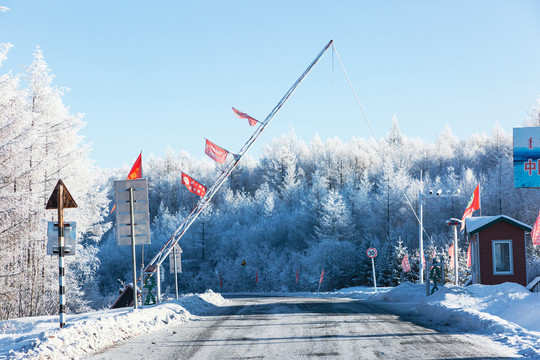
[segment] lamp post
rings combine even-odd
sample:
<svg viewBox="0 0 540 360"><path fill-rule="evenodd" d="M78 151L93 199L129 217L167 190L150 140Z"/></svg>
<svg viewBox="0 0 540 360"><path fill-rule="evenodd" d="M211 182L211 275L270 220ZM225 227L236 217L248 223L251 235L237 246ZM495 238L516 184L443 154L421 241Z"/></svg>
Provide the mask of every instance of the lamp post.
<svg viewBox="0 0 540 360"><path fill-rule="evenodd" d="M434 194L433 190L430 190L428 194L423 194L422 189L420 189L419 192L419 241L420 263L419 276L421 285L424 283L424 273L425 261L423 241L423 233L424 229L423 224L423 197L435 197L439 198L448 197L455 197L460 196L461 189L459 189L454 193L452 195L448 189L444 195L441 189L437 190Z"/></svg>

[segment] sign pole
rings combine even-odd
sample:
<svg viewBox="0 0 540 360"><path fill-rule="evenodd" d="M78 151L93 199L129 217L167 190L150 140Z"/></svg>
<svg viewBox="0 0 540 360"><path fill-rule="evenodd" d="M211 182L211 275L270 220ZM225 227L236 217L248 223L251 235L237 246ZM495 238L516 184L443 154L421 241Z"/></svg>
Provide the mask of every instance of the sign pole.
<svg viewBox="0 0 540 360"><path fill-rule="evenodd" d="M458 250L457 231L457 225L452 227L454 227L454 260L455 280L455 284L456 286L459 285L458 279L459 275L458 262Z"/></svg>
<svg viewBox="0 0 540 360"><path fill-rule="evenodd" d="M374 285L375 292L377 292L377 288L376 277L375 271L374 258L371 258L372 264L373 277Z"/></svg>
<svg viewBox="0 0 540 360"><path fill-rule="evenodd" d="M58 235L59 257L59 314L60 328L63 328L65 325L65 307L66 303L65 294L65 270L64 263L65 249L64 230L63 207L63 193L64 187L62 183L58 188L57 196L58 206Z"/></svg>
<svg viewBox="0 0 540 360"><path fill-rule="evenodd" d="M135 240L134 205L133 187L130 187L129 190L130 214L131 239L132 261L133 285L133 297L134 309L138 309L137 292L136 257Z"/></svg>
<svg viewBox="0 0 540 360"><path fill-rule="evenodd" d="M65 250L64 221L63 212L64 208L75 208L78 206L61 180L59 180L46 204L46 209L58 209L58 244L59 266L59 314L60 328L65 327L66 296L65 298L66 291L65 286L65 266L64 262ZM74 253L75 249L71 249L71 253Z"/></svg>
<svg viewBox="0 0 540 360"><path fill-rule="evenodd" d="M175 285L175 297L178 301L179 296L178 293L178 287L177 264L177 257L176 259L177 253L177 249L175 245L173 248L174 267Z"/></svg>
<svg viewBox="0 0 540 360"><path fill-rule="evenodd" d="M375 292L377 292L376 275L375 270L374 259L377 255L377 251L374 247L367 249L366 253L369 258L371 259L372 265L373 278L374 284L374 288Z"/></svg>

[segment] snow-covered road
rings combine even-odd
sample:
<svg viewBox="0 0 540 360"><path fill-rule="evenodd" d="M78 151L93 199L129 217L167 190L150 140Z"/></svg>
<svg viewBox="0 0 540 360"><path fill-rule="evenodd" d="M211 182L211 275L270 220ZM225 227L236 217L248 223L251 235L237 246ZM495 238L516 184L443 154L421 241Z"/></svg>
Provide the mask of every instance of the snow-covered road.
<svg viewBox="0 0 540 360"><path fill-rule="evenodd" d="M159 331L133 338L86 359L124 359L127 353L131 359L206 359L303 358L324 357L350 359L356 358L369 359L411 359L510 358L517 357L514 353L484 337L454 333L441 333L433 329L415 324L399 316L390 313L374 303L343 298L251 297L233 297L230 303L222 307L217 315L202 317L197 321L167 327Z"/></svg>

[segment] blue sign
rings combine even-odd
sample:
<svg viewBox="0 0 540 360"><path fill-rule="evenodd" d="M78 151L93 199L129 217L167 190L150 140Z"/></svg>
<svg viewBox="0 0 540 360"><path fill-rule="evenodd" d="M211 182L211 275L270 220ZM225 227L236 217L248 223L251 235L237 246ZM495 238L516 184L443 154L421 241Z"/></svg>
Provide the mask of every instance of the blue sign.
<svg viewBox="0 0 540 360"><path fill-rule="evenodd" d="M514 188L533 188L540 187L540 127L522 127L513 129L513 156L514 178Z"/></svg>

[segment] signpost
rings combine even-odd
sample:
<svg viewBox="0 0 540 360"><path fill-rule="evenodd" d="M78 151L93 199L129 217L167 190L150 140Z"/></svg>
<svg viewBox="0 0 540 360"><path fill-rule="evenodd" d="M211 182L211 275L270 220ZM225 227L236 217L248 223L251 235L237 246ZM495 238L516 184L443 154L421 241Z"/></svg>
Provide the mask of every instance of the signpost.
<svg viewBox="0 0 540 360"><path fill-rule="evenodd" d="M377 255L377 250L374 248L369 248L366 253L369 258L371 258L372 266L373 277L374 285L375 292L377 292L376 275L375 270L374 259Z"/></svg>
<svg viewBox="0 0 540 360"><path fill-rule="evenodd" d="M149 215L148 192L148 184L147 179L137 179L133 180L114 181L116 205L116 217L117 245L121 246L126 245L131 245L132 253L133 293L133 303L134 309L137 309L137 275L135 247L137 245L150 244L150 226ZM160 297L160 272L158 266L157 275L157 297L159 303Z"/></svg>
<svg viewBox="0 0 540 360"><path fill-rule="evenodd" d="M177 244L173 247L173 251L169 256L170 273L174 273L175 281L175 298L177 299L179 298L178 291L178 278L177 274L182 272L181 261L181 255L183 251L182 251L181 247Z"/></svg>
<svg viewBox="0 0 540 360"><path fill-rule="evenodd" d="M59 316L60 328L65 327L65 306L66 302L65 293L65 270L64 265L65 247L63 208L76 208L77 204L74 200L62 181L63 180L59 180L46 205L46 209L58 209L58 244L59 266Z"/></svg>
<svg viewBox="0 0 540 360"><path fill-rule="evenodd" d="M245 268L247 264L245 260L243 260L241 264L242 268L242 286L244 291L246 291L245 280Z"/></svg>

